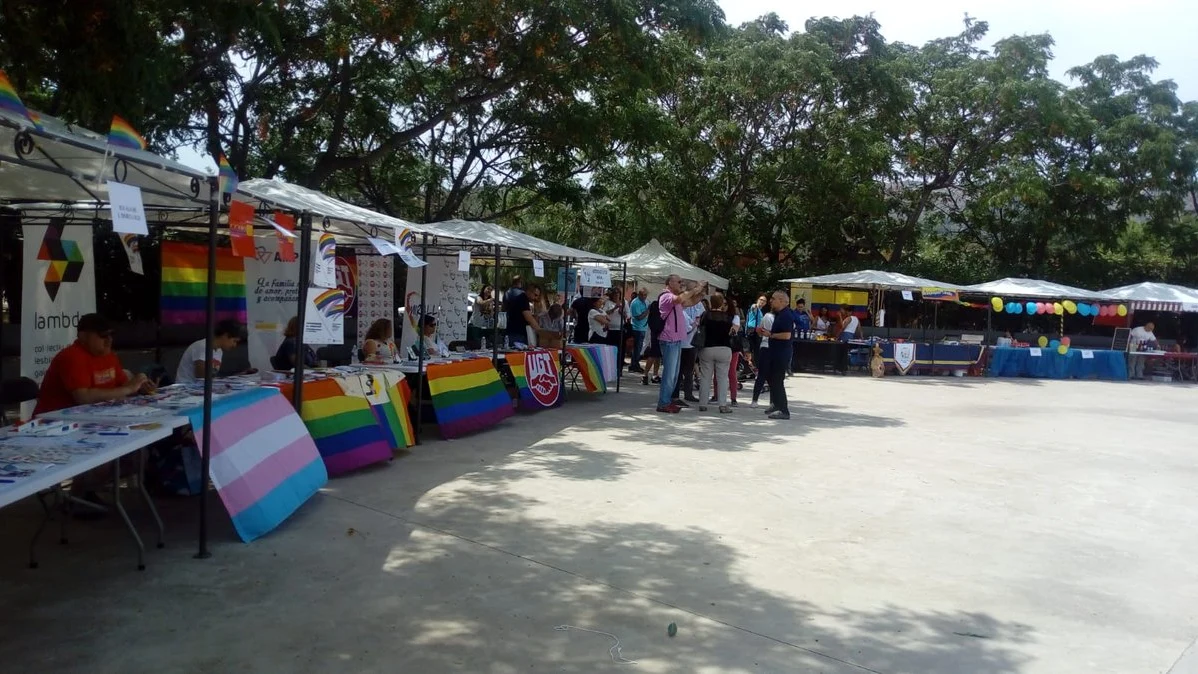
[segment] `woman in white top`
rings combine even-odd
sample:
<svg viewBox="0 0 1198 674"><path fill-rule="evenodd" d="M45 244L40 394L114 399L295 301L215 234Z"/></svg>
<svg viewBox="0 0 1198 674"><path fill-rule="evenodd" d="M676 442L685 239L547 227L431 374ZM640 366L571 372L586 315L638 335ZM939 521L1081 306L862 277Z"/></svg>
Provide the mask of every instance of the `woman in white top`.
<svg viewBox="0 0 1198 674"><path fill-rule="evenodd" d="M844 342L848 342L856 338L860 325L859 319L851 313L851 309L847 304L841 307L841 329L839 335L839 341Z"/></svg>
<svg viewBox="0 0 1198 674"><path fill-rule="evenodd" d="M608 328L610 321L610 317L603 308L605 305L605 298L601 296L593 299L592 307L588 313L588 321L590 333L589 342L600 344L604 344L608 342Z"/></svg>
<svg viewBox="0 0 1198 674"><path fill-rule="evenodd" d="M625 302L619 289L610 289L607 294L608 300L604 303L603 308L609 319L607 327L607 343L619 347L619 343L623 334L624 316L626 311Z"/></svg>
<svg viewBox="0 0 1198 674"><path fill-rule="evenodd" d="M388 364L396 361L398 353L397 348L393 340L393 331L392 322L388 319L378 319L372 323L366 334L363 349L363 362L373 364Z"/></svg>
<svg viewBox="0 0 1198 674"><path fill-rule="evenodd" d="M177 368L175 383L196 383L204 379L206 370L204 362L205 340L201 339L191 344L184 353ZM223 351L236 348L241 341L242 327L240 323L232 319L220 321L216 326L214 335L212 359L211 364L214 377L219 370L223 359Z"/></svg>
<svg viewBox="0 0 1198 674"><path fill-rule="evenodd" d="M814 333L817 335L826 335L830 327L830 323L827 317L827 312L826 308L820 308L817 313L813 315L814 319Z"/></svg>

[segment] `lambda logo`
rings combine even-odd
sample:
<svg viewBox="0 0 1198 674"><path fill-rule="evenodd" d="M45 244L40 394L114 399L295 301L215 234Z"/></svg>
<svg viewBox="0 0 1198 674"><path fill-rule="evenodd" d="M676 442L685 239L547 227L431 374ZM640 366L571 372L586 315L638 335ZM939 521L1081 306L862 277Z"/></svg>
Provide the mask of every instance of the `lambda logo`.
<svg viewBox="0 0 1198 674"><path fill-rule="evenodd" d="M63 283L74 283L79 280L85 263L78 245L75 241L63 239L64 223L60 221L48 224L37 258L41 260L50 261L44 279L44 285L51 300L54 301L60 288Z"/></svg>

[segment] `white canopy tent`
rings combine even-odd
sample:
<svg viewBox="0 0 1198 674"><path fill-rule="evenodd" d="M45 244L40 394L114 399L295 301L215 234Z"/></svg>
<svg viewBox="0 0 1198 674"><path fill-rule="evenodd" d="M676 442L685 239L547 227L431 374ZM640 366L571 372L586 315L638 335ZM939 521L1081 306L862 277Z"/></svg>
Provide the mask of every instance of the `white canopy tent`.
<svg viewBox="0 0 1198 674"><path fill-rule="evenodd" d="M275 208L296 212L309 212L313 217L313 228L322 227L331 233L361 238L376 237L392 242L395 230L407 228L416 233L431 232L426 226L418 225L331 197L321 192L277 179L253 179L238 183L237 194L242 198Z"/></svg>
<svg viewBox="0 0 1198 674"><path fill-rule="evenodd" d="M615 258L614 262L627 264L627 278L649 283L663 284L670 275L676 274L686 280L705 282L718 289L727 289L729 284L727 279L693 265L670 253L655 239L651 239L646 245L628 254Z"/></svg>
<svg viewBox="0 0 1198 674"><path fill-rule="evenodd" d="M429 233L439 237L445 237L492 246L499 246L504 249L503 256L507 258L516 257L532 257L554 259L558 258L619 263L617 259L543 240L531 235L509 229L494 223L478 221L468 221L455 219L422 225Z"/></svg>
<svg viewBox="0 0 1198 674"><path fill-rule="evenodd" d="M1039 299L1072 299L1094 301L1113 299L1105 294L1042 280L1021 278L1005 278L989 282L959 287L962 292L990 295L1002 298Z"/></svg>
<svg viewBox="0 0 1198 674"><path fill-rule="evenodd" d="M1111 299L1129 302L1132 310L1151 311L1198 312L1198 290L1170 284L1154 282L1145 282L1099 291L1100 294Z"/></svg>
<svg viewBox="0 0 1198 674"><path fill-rule="evenodd" d="M863 270L861 271L800 278L784 279L782 283L789 283L850 289L871 290L919 290L923 288L958 289L955 285L899 273L875 270Z"/></svg>

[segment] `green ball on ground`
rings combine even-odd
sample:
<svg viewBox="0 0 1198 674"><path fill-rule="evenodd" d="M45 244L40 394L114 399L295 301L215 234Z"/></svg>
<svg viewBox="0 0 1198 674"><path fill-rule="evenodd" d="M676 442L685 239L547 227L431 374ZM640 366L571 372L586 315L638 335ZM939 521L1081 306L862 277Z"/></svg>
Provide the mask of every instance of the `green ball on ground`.
<svg viewBox="0 0 1198 674"><path fill-rule="evenodd" d="M667 628L667 633L670 638L676 636L678 629L676 623L670 622Z"/></svg>

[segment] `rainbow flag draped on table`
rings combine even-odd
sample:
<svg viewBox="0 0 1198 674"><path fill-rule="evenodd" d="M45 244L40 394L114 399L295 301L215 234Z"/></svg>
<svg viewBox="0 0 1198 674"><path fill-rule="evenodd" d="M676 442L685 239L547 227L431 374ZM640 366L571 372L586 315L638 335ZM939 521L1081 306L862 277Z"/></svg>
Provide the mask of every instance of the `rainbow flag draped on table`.
<svg viewBox="0 0 1198 674"><path fill-rule="evenodd" d="M175 242L164 242L161 247L162 269L161 302L161 319L164 324L204 324L207 304L207 247L200 245ZM245 274L242 258L235 257L228 248L219 248L217 252L216 297L217 320L234 319L244 324L246 319Z"/></svg>
<svg viewBox="0 0 1198 674"><path fill-rule="evenodd" d="M477 358L463 361L444 364L429 364L426 375L438 426L443 437L453 438L490 427L514 414L511 398L488 358Z"/></svg>
<svg viewBox="0 0 1198 674"><path fill-rule="evenodd" d="M578 371L586 391L594 393L605 393L607 389L607 382L612 382L616 380L617 372L617 348L611 345L591 344L580 344L578 345L567 345L566 350L573 360L573 364Z"/></svg>
<svg viewBox="0 0 1198 674"><path fill-rule="evenodd" d="M562 383L558 366L559 353L541 349L527 352L512 352L504 355L516 383L519 395L519 402L521 409L533 411L561 405Z"/></svg>
<svg viewBox="0 0 1198 674"><path fill-rule="evenodd" d="M312 436L330 475L338 475L372 464L390 460L393 456L391 443L379 422L366 395L356 389L360 383L354 376L347 382L353 385L348 392L336 378L306 381L303 387L300 415ZM293 386L288 383L280 388L288 399L293 399Z"/></svg>
<svg viewBox="0 0 1198 674"><path fill-rule="evenodd" d="M384 376L384 389L378 399L371 401L373 412L386 433L393 449L403 449L415 445L415 436L408 406L411 399L411 390L405 378L399 373L387 372Z"/></svg>
<svg viewBox="0 0 1198 674"><path fill-rule="evenodd" d="M212 404L210 477L242 541L249 542L273 530L327 483L328 475L320 455L304 424L283 395L273 388L254 388L219 398ZM203 447L202 425L203 415L202 406L181 411L189 420L197 438L197 446Z"/></svg>

